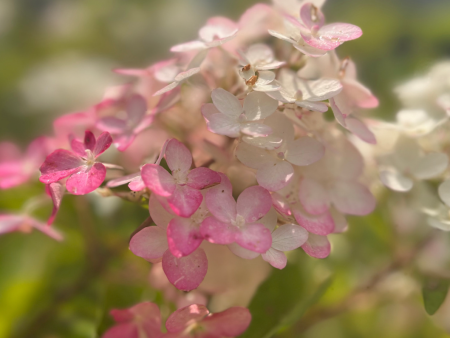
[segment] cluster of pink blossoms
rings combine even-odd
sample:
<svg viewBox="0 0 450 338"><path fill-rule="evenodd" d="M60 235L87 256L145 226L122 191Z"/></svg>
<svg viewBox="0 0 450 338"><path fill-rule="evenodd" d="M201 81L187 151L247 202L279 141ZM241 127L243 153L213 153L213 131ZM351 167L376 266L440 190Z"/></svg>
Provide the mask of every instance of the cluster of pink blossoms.
<svg viewBox="0 0 450 338"><path fill-rule="evenodd" d="M145 69L116 69L117 73L132 77L135 81L109 89L101 102L84 111L65 115L54 121L55 135L44 148L39 139L31 144L27 155L21 156L11 144L2 144L0 162L0 188L9 188L24 182L40 168L40 181L45 184L54 205L49 224L53 222L65 192L80 196L98 190L103 196L117 195L132 200L148 199L151 224L134 235L130 242L130 251L153 263L161 262L166 277L176 288L186 291L198 288L208 271L208 260L202 242L225 246L234 254L250 261L258 256L280 270L288 264L285 252L301 248L311 257L326 258L332 249L326 236L346 230L346 215L367 216L375 207L375 199L363 180L364 160L351 141L355 137L369 144L376 143L375 136L358 115L361 109L377 107L378 102L375 96L357 80L355 64L348 58L340 60L334 50L343 43L360 37L363 31L357 26L341 23L327 24L319 6L301 0L286 10L287 1L277 0L273 6L258 4L247 10L237 22L221 17L211 18L199 31L199 39L171 47L174 58L161 61ZM243 309L232 309L211 316L201 305L192 305L174 312L167 322L168 337L189 337L201 327L202 337L234 337L247 328L250 317ZM153 304L145 303L112 315L119 324L104 337L134 337L141 331L152 337L160 336L158 311ZM24 226L13 226L15 218L1 216L0 231L23 230ZM131 192L119 194L115 188L127 183ZM325 119L324 115L331 107L335 120ZM112 159L121 166L106 163L99 158Z"/></svg>

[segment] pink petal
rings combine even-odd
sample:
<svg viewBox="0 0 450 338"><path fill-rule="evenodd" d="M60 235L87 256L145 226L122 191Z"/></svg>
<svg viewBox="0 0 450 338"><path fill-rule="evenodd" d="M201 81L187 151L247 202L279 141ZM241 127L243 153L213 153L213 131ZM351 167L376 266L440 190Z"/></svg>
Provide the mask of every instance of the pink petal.
<svg viewBox="0 0 450 338"><path fill-rule="evenodd" d="M236 235L236 227L228 223L224 223L220 221L213 217L207 217L201 224L200 229L202 237L206 240L212 243L217 244L230 244L234 242Z"/></svg>
<svg viewBox="0 0 450 338"><path fill-rule="evenodd" d="M286 267L287 263L287 258L284 252L279 251L272 248L270 248L267 252L262 254L262 258L274 267L280 269L282 269Z"/></svg>
<svg viewBox="0 0 450 338"><path fill-rule="evenodd" d="M302 205L309 214L318 215L322 214L328 210L330 205L330 201L327 192L322 184L312 179L304 177L300 182L299 189L299 199Z"/></svg>
<svg viewBox="0 0 450 338"><path fill-rule="evenodd" d="M271 191L276 191L281 189L288 185L290 181L294 175L294 170L292 166L289 162L280 160L281 161L274 161L261 168L257 172L256 178L259 185Z"/></svg>
<svg viewBox="0 0 450 338"><path fill-rule="evenodd" d="M170 48L170 51L173 52L185 52L195 50L207 48L204 42L196 40L193 41L192 41L176 45Z"/></svg>
<svg viewBox="0 0 450 338"><path fill-rule="evenodd" d="M61 149L59 149L48 155L45 161L40 168L41 174L40 180L42 183L49 184L57 181L61 179L69 176L73 173L79 171L84 164L80 157L69 151Z"/></svg>
<svg viewBox="0 0 450 338"><path fill-rule="evenodd" d="M139 338L139 330L137 326L133 323L122 323L124 324L119 324L107 330L102 336L102 338L121 338L125 337L130 338Z"/></svg>
<svg viewBox="0 0 450 338"><path fill-rule="evenodd" d="M272 205L272 201L270 193L267 190L260 186L253 186L244 190L238 197L236 206L237 214L242 216L247 223L251 223L255 222L263 217L270 209Z"/></svg>
<svg viewBox="0 0 450 338"><path fill-rule="evenodd" d="M228 247L232 253L241 258L249 260L254 259L260 255L260 253L249 250L242 247L239 244L235 243L230 243L232 244L228 244Z"/></svg>
<svg viewBox="0 0 450 338"><path fill-rule="evenodd" d="M26 182L32 176L28 173L25 173L24 170L25 163L21 161L16 161L14 162L6 162L0 163L0 189L8 189L19 185Z"/></svg>
<svg viewBox="0 0 450 338"><path fill-rule="evenodd" d="M362 140L367 143L372 144L376 144L377 142L375 135L373 133L364 123L357 119L350 117L346 119L346 123L347 129L357 136Z"/></svg>
<svg viewBox="0 0 450 338"><path fill-rule="evenodd" d="M16 215L0 214L0 234L11 232L18 230L25 219L23 216Z"/></svg>
<svg viewBox="0 0 450 338"><path fill-rule="evenodd" d="M73 151L74 152L78 155L82 157L86 156L85 147L84 143L80 141L75 138L72 138L70 141L70 146ZM73 136L71 135L70 134L69 139Z"/></svg>
<svg viewBox="0 0 450 338"><path fill-rule="evenodd" d="M168 143L165 152L165 157L168 165L172 172L176 171L183 173L187 172L190 168L192 164L192 156L190 152L184 144L175 139L171 139Z"/></svg>
<svg viewBox="0 0 450 338"><path fill-rule="evenodd" d="M145 164L141 169L141 175L142 179L147 187L153 192L158 195L167 197L171 195L175 191L176 187L175 182L173 178L165 169L158 165L152 164Z"/></svg>
<svg viewBox="0 0 450 338"><path fill-rule="evenodd" d="M323 113L328 111L328 106L324 103L320 102L304 101L296 101L296 104L300 107L302 107L311 111L314 111Z"/></svg>
<svg viewBox="0 0 450 338"><path fill-rule="evenodd" d="M170 250L166 251L163 256L162 263L163 269L169 281L178 289L184 291L189 291L198 287L205 277L208 267L208 263L206 255L203 249L199 248L187 257L177 258L171 254Z"/></svg>
<svg viewBox="0 0 450 338"><path fill-rule="evenodd" d="M248 224L238 232L237 231L236 238L236 243L245 248L249 250L261 253L265 253L271 247L272 243L272 238L270 230L261 224Z"/></svg>
<svg viewBox="0 0 450 338"><path fill-rule="evenodd" d="M375 209L376 201L368 188L357 182L336 181L330 191L330 197L336 208L342 213L361 216L369 214Z"/></svg>
<svg viewBox="0 0 450 338"><path fill-rule="evenodd" d="M91 192L100 187L106 176L106 169L104 165L100 163L95 163L91 168L87 168L80 171L70 176L66 183L66 189L71 193L75 195L83 195Z"/></svg>
<svg viewBox="0 0 450 338"><path fill-rule="evenodd" d="M52 227L37 220L30 218L28 218L27 222L29 222L33 227L49 237L58 241L62 241L64 238L61 234Z"/></svg>
<svg viewBox="0 0 450 338"><path fill-rule="evenodd" d="M218 173L208 168L201 167L191 170L187 176L188 180L186 184L192 188L200 190L220 183L221 179Z"/></svg>
<svg viewBox="0 0 450 338"><path fill-rule="evenodd" d="M351 24L345 23L333 23L321 27L318 32L322 39L338 40L339 43L356 39L362 35L362 31L360 27Z"/></svg>
<svg viewBox="0 0 450 338"><path fill-rule="evenodd" d="M179 332L184 330L188 326L194 323L202 321L209 313L208 309L203 305L197 304L193 304L177 310L171 314L167 320L165 325L168 332L173 333Z"/></svg>
<svg viewBox="0 0 450 338"><path fill-rule="evenodd" d="M96 144L96 140L95 136L91 131L87 130L85 131L84 142L84 148L87 149L91 150L93 152L94 149Z"/></svg>
<svg viewBox="0 0 450 338"><path fill-rule="evenodd" d="M218 220L222 222L229 223L233 220L235 220L237 215L236 208L236 202L233 198L230 192L225 189L219 189L216 187L207 192L205 196L206 204L208 209L213 215Z"/></svg>
<svg viewBox="0 0 450 338"><path fill-rule="evenodd" d="M313 234L309 234L308 241L301 247L309 256L320 259L325 258L329 255L331 250L331 246L326 236L321 236Z"/></svg>
<svg viewBox="0 0 450 338"><path fill-rule="evenodd" d="M216 108L214 104L210 103L206 103L202 105L201 110L203 116L207 122L209 121L212 115L219 114L219 115L221 114L219 110ZM234 122L234 119L233 120Z"/></svg>
<svg viewBox="0 0 450 338"><path fill-rule="evenodd" d="M224 190L224 192L231 195L232 193L232 185L229 179L225 174L218 172L219 175L221 179L220 183L212 189L223 190Z"/></svg>
<svg viewBox="0 0 450 338"><path fill-rule="evenodd" d="M324 146L320 142L313 138L309 137L302 137L289 143L287 149L286 156L286 160L295 165L300 166L304 166L309 165L319 160L323 157L325 150Z"/></svg>
<svg viewBox="0 0 450 338"><path fill-rule="evenodd" d="M240 307L232 307L222 312L213 314L205 318L201 323L201 324L209 334L213 337L236 337L240 335L245 332L250 324L252 318L250 313L248 309Z"/></svg>
<svg viewBox="0 0 450 338"><path fill-rule="evenodd" d="M128 186L132 191L136 191L136 192L144 190L146 187L146 186L141 177L139 175L139 178L130 182L128 185Z"/></svg>
<svg viewBox="0 0 450 338"><path fill-rule="evenodd" d="M174 256L178 258L189 255L196 250L203 240L203 236L201 235L199 227L189 219L176 217L171 220L167 229L167 237L169 248Z"/></svg>
<svg viewBox="0 0 450 338"><path fill-rule="evenodd" d="M137 256L144 258L145 260L152 261L161 258L164 254L168 248L166 229L162 227L156 226L150 226L141 230L132 237L130 241L129 246L130 250Z"/></svg>
<svg viewBox="0 0 450 338"><path fill-rule="evenodd" d="M361 108L374 108L378 106L379 102L377 98L372 94L370 90L357 81L348 78L344 78L342 82L344 89L345 95L352 100L355 105Z"/></svg>
<svg viewBox="0 0 450 338"><path fill-rule="evenodd" d="M308 237L308 232L302 227L298 225L294 224L284 224L276 229L272 234L272 248L276 250L283 251L290 251L296 249L301 246L307 241Z"/></svg>
<svg viewBox="0 0 450 338"><path fill-rule="evenodd" d="M112 139L110 134L107 132L103 132L99 137L96 142L95 147L93 150L93 153L95 157L96 158L109 148L112 143Z"/></svg>
<svg viewBox="0 0 450 338"><path fill-rule="evenodd" d="M60 207L61 201L62 200L65 189L63 185L57 182L46 185L46 187L48 191L53 203L53 207L51 215L48 220L46 224L51 225L53 222Z"/></svg>
<svg viewBox="0 0 450 338"><path fill-rule="evenodd" d="M108 187L112 188L126 184L131 182L134 180L142 179L141 178L141 173L139 172L131 174L115 179L108 181L109 182L105 185Z"/></svg>
<svg viewBox="0 0 450 338"><path fill-rule="evenodd" d="M309 232L315 234L324 236L333 232L335 227L334 221L331 215L328 211L320 215L312 215L303 210L300 205L296 205L293 209L294 216L299 225L303 227Z"/></svg>
<svg viewBox="0 0 450 338"><path fill-rule="evenodd" d="M167 198L167 200L171 208L178 216L183 217L189 217L193 215L200 205L203 199L201 192L186 185L185 186L177 185L172 194Z"/></svg>
<svg viewBox="0 0 450 338"><path fill-rule="evenodd" d="M132 144L135 139L136 135L131 132L127 132L124 134L115 136L114 141L115 146L116 146L119 151L124 151Z"/></svg>
<svg viewBox="0 0 450 338"><path fill-rule="evenodd" d="M153 114L157 114L169 109L170 108L177 102L178 102L180 98L180 94L181 90L179 86L165 93L161 96L159 101L155 108L152 111Z"/></svg>
<svg viewBox="0 0 450 338"><path fill-rule="evenodd" d="M346 127L346 121L347 115L344 115L342 111L340 110L335 101L333 98L330 98L329 101L331 107L334 115L337 122L344 127Z"/></svg>
<svg viewBox="0 0 450 338"><path fill-rule="evenodd" d="M4 162L8 161L19 160L21 157L21 151L18 146L11 142L0 142L0 162Z"/></svg>
<svg viewBox="0 0 450 338"><path fill-rule="evenodd" d="M164 201L164 197L159 197L155 194L151 194L149 201L149 210L150 216L157 226L166 228L171 220L176 216L171 210L170 206L165 207L162 203L161 200L167 204L167 201Z"/></svg>

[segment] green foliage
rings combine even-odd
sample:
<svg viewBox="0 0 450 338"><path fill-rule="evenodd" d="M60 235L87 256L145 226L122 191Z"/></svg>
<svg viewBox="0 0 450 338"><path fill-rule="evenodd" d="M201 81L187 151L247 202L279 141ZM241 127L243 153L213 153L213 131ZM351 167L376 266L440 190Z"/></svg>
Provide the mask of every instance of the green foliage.
<svg viewBox="0 0 450 338"><path fill-rule="evenodd" d="M424 282L422 289L422 293L424 305L426 312L430 315L434 315L443 303L447 295L450 284L450 282L448 279L436 278L427 278Z"/></svg>

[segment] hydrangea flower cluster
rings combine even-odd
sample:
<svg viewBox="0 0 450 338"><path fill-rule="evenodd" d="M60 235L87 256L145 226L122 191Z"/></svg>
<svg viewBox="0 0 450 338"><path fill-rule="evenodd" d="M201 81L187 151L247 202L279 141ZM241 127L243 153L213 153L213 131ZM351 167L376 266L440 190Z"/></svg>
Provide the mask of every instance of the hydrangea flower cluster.
<svg viewBox="0 0 450 338"><path fill-rule="evenodd" d="M449 65L442 65L423 78L398 88L399 95L407 104L418 103L399 112L396 124L365 119L363 109L378 107L378 100L357 78L355 65L350 58L339 59L335 51L342 43L362 37L360 27L344 23L326 24L320 1L287 6L288 1L276 0L272 6L259 4L247 10L237 22L221 17L213 17L199 30L198 39L171 47L174 56L143 69L115 69L130 83L109 89L102 100L85 111L65 115L54 121L55 137L34 140L24 156L10 143L0 143L0 189L7 189L23 183L40 170L40 178L54 205L48 224L53 222L64 194L83 195L96 191L105 196L118 196L137 203L148 202L149 216L144 227L132 236L128 247L134 254L160 266L168 281L179 290L190 291L200 286L211 267L206 248L221 246L242 259L258 262L260 258L280 270L287 266L289 251L301 248L312 258L325 258L332 252L328 235L346 231L346 215L362 216L370 214L377 204L370 188L379 180L371 175L364 162L374 163L381 182L394 191L407 192L429 179L443 178L437 192L444 203L422 207L431 226L450 231L450 182L447 178L448 156L443 152L449 140L436 131L447 122L450 109L449 89L441 74ZM244 331L250 322L248 310L235 308L211 315L203 305L195 304L177 310L166 322L167 333L161 333L159 311L155 304L143 303L126 310L115 310L111 313L118 324L103 337L135 337L143 333L150 337L189 337L202 331L201 337L234 337ZM25 231L34 227L57 239L60 235L30 216L1 214L0 232ZM395 134L386 147L387 139L381 133Z"/></svg>

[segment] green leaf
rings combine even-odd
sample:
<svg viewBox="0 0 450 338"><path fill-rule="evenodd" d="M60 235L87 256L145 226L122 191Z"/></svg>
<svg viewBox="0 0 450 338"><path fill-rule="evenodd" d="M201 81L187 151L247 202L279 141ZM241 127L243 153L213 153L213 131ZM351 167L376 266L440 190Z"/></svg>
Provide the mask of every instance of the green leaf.
<svg viewBox="0 0 450 338"><path fill-rule="evenodd" d="M332 282L332 278L330 277L323 281L320 285L316 291L313 295L307 298L302 302L298 303L293 309L282 318L279 323L268 332L263 338L271 338L275 334L291 326L302 317L307 310L317 302L318 302L330 286Z"/></svg>
<svg viewBox="0 0 450 338"><path fill-rule="evenodd" d="M444 301L448 292L450 281L445 279L429 278L425 280L422 290L422 293L424 302L424 306L427 313L431 315L435 314L440 307Z"/></svg>

